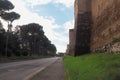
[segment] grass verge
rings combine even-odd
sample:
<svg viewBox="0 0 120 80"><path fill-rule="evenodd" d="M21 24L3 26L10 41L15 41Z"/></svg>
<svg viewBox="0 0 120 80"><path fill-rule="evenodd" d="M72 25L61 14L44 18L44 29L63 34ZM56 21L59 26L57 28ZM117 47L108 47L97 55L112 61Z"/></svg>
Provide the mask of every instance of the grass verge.
<svg viewBox="0 0 120 80"><path fill-rule="evenodd" d="M64 65L66 72L66 80L120 80L120 55L116 54L111 54L105 53L107 54L88 54L77 57L72 57L68 56L64 57Z"/></svg>

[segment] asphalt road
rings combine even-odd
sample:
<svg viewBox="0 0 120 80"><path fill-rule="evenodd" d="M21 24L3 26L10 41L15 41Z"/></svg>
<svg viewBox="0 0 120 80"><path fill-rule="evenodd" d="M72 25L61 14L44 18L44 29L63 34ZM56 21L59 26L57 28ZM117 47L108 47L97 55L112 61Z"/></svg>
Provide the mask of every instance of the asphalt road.
<svg viewBox="0 0 120 80"><path fill-rule="evenodd" d="M64 59L60 58L59 59L55 61L52 65L48 66L47 68L43 70L39 73L32 77L30 80L65 80L65 73L64 69L63 60Z"/></svg>
<svg viewBox="0 0 120 80"><path fill-rule="evenodd" d="M1 63L0 66L0 80L28 80L41 71L52 64L53 63L59 59L58 57L53 57L55 58L49 58L34 60L23 61L17 62L5 63Z"/></svg>

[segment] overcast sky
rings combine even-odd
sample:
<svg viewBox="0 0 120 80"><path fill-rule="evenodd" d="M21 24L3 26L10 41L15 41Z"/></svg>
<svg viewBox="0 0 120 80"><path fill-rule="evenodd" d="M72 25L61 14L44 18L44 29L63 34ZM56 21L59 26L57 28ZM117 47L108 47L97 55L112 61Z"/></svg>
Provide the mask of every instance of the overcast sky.
<svg viewBox="0 0 120 80"><path fill-rule="evenodd" d="M20 25L31 23L33 22L38 23L43 26L43 28L45 32L45 34L49 39L52 43L56 45L58 52L65 52L67 44L69 43L69 29L72 28L73 28L74 22L74 0L10 0L15 6L14 10L12 10L20 14L21 15L20 19L13 22L13 26Z"/></svg>

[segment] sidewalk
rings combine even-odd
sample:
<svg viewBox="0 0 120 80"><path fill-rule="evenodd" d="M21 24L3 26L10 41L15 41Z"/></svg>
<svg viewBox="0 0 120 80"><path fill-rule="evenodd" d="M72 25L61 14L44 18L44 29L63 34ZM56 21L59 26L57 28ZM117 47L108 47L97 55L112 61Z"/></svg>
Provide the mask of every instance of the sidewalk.
<svg viewBox="0 0 120 80"><path fill-rule="evenodd" d="M64 73L64 68L62 62L62 58L59 58L56 62L51 65L44 70L39 73L32 78L31 80L64 80L65 75L64 77L65 74Z"/></svg>

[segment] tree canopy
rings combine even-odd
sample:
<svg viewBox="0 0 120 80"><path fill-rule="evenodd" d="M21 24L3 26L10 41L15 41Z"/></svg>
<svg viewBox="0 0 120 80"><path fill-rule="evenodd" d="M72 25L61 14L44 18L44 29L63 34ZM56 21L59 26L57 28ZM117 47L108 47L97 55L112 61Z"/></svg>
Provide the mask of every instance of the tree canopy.
<svg viewBox="0 0 120 80"><path fill-rule="evenodd" d="M20 15L18 13L14 12L10 12L6 13L5 11L5 13L1 15L1 18L11 23L15 20L16 20L20 18Z"/></svg>
<svg viewBox="0 0 120 80"><path fill-rule="evenodd" d="M38 55L43 55L48 56L46 55L53 56L55 55L57 50L56 49L55 45L51 43L51 42L44 33L43 28L44 27L36 23L30 23L25 25L21 25L17 26L15 31L12 31L12 22L15 20L19 19L20 17L19 13L8 11L11 10L15 7L14 6L10 1L6 0L0 0L0 15L1 19L2 19L8 22L8 31L5 31L4 26L3 27L1 20L0 23L0 57L3 56L28 56L35 55L40 56Z"/></svg>
<svg viewBox="0 0 120 80"><path fill-rule="evenodd" d="M6 11L10 10L14 8L14 6L10 1L6 0L0 0L0 15L5 11Z"/></svg>
<svg viewBox="0 0 120 80"><path fill-rule="evenodd" d="M26 49L31 49L29 50L33 53L31 54L36 54L37 53L39 55L48 55L48 54L52 55L56 54L56 50L55 45L54 47L52 43L51 45L51 41L44 35L43 27L40 25L35 23L31 23L27 25L20 26L20 31L22 42L23 43L25 44L21 46L24 47L26 47Z"/></svg>

